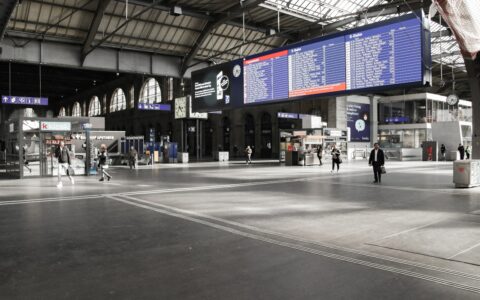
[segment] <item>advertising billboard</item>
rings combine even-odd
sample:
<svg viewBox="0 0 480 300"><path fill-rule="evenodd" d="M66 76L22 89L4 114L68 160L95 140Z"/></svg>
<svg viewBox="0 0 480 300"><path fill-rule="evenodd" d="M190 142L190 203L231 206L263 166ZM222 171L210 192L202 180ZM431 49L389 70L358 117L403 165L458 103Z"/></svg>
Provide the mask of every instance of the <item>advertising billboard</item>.
<svg viewBox="0 0 480 300"><path fill-rule="evenodd" d="M350 141L355 142L370 142L370 104L366 104L349 102L347 104L347 126L350 130Z"/></svg>
<svg viewBox="0 0 480 300"><path fill-rule="evenodd" d="M242 60L237 60L203 69L192 73L192 82L193 112L201 111L218 110L234 107L243 102L243 64Z"/></svg>

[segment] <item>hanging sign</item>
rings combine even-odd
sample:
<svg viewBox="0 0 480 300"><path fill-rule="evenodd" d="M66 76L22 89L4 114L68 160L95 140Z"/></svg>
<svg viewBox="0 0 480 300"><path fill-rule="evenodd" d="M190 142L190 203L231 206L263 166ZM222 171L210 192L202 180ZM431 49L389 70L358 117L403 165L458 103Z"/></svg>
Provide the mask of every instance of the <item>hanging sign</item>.
<svg viewBox="0 0 480 300"><path fill-rule="evenodd" d="M24 105L33 105L48 106L48 98L36 97L13 96L8 96L2 95L2 104Z"/></svg>

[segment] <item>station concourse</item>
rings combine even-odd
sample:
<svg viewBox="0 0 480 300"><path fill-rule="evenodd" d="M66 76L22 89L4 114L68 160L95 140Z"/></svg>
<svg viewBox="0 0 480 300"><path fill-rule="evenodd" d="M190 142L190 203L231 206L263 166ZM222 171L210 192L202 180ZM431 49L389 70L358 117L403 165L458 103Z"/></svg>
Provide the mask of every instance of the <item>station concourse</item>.
<svg viewBox="0 0 480 300"><path fill-rule="evenodd" d="M480 151L479 129L480 65L479 20L474 0L314 1L307 0L147 1L3 0L0 6L0 299L479 299L480 291ZM373 173L372 166L383 173L380 181Z"/></svg>

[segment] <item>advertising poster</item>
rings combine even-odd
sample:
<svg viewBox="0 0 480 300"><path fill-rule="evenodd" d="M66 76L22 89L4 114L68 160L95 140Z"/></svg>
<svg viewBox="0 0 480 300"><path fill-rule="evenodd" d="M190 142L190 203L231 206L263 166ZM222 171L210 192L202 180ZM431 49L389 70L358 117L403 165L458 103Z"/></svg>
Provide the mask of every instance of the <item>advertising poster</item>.
<svg viewBox="0 0 480 300"><path fill-rule="evenodd" d="M242 60L237 60L203 69L192 73L192 86L193 90L192 95L193 100L192 107L194 112L201 112L216 111L235 107L243 102L243 67Z"/></svg>
<svg viewBox="0 0 480 300"><path fill-rule="evenodd" d="M347 104L347 127L350 128L350 141L355 142L370 142L370 104L365 104L349 102Z"/></svg>

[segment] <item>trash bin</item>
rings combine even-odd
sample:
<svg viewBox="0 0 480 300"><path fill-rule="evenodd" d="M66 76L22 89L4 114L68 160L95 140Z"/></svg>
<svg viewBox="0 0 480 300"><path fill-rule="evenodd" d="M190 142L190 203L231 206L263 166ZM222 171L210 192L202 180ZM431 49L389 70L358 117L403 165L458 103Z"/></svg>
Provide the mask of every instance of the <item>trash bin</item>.
<svg viewBox="0 0 480 300"><path fill-rule="evenodd" d="M480 186L480 160L456 160L453 165L453 182L455 183L455 187L460 188L468 188L478 186Z"/></svg>
<svg viewBox="0 0 480 300"><path fill-rule="evenodd" d="M177 162L180 163L188 163L189 161L189 153L187 152L178 152L177 155Z"/></svg>

